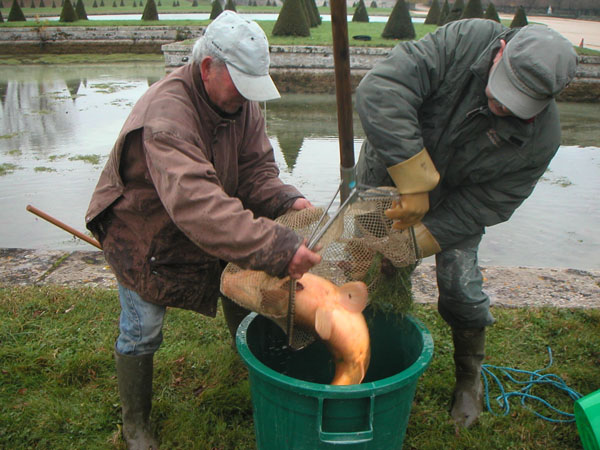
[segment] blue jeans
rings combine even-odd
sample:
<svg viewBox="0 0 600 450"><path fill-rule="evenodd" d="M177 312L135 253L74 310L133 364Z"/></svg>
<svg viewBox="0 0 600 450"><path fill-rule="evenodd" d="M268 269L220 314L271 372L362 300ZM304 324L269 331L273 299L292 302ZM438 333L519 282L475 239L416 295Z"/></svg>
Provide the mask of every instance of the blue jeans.
<svg viewBox="0 0 600 450"><path fill-rule="evenodd" d="M150 303L142 299L136 292L126 288L119 284L118 288L121 307L120 322L119 326L120 332L115 345L116 352L125 355L131 355L136 356L155 353L161 345L163 338L162 331L164 315L166 311L166 307Z"/></svg>

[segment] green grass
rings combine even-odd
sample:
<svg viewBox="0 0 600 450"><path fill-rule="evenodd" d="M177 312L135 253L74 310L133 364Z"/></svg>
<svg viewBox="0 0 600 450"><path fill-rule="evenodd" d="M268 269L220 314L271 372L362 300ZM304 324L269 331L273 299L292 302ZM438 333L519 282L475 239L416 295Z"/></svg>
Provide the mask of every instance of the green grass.
<svg viewBox="0 0 600 450"><path fill-rule="evenodd" d="M52 63L57 64L75 62L92 62L103 63L132 61L130 55L123 54L86 56L82 55L70 55L0 55L0 65L13 64L23 64ZM270 45L319 45L332 46L333 42L331 26L331 22L324 22L319 26L311 29L311 35L307 37L279 36L272 36L272 30L276 21L257 21L268 37ZM399 40L381 38L381 34L386 24L378 22L362 23L348 22L348 33L349 45L353 47L394 47ZM91 26L95 27L110 26L130 26L151 25L164 26L207 26L211 21L173 20L161 20L154 22L142 22L138 20L115 20L111 21L95 20L93 21L80 21L69 23L60 23L60 27L79 26ZM56 26L58 22L53 23L42 18L37 21L0 23L0 30L4 27L25 26L42 28L46 26ZM416 40L437 29L437 26L415 23ZM133 55L133 61L158 61L163 55ZM576 52L581 55L600 55L600 52L591 49L575 47ZM371 41L356 40L352 37L358 35L366 35L371 36Z"/></svg>
<svg viewBox="0 0 600 450"><path fill-rule="evenodd" d="M133 0L124 0L125 6L112 7L113 0L104 0L104 7L93 7L94 0L84 0L85 9L88 16L106 14L142 14L146 1L142 2L144 6L140 6L139 0L136 1L136 8L133 7ZM211 2L203 1L199 1L197 7L193 7L191 0L180 0L181 7L172 7L173 0L161 0L161 6L157 6L160 19L160 14L173 13L211 13ZM60 4L60 0L54 0L57 7L51 8L52 0L44 0L45 8L31 8L31 0L25 0L25 6L21 8L28 21L33 21L37 18L43 19L48 16L60 16L61 9ZM276 7L237 5L236 9L238 13L250 13L257 14L261 13L274 14L278 14L281 8L280 5ZM382 15L389 15L392 9L390 8L367 8L369 16ZM3 0L4 8L0 8L4 18L6 20L12 4L12 0ZM320 14L330 14L330 7L319 7ZM354 14L354 8L348 7L348 15ZM98 6L101 0L95 0ZM121 0L116 0L118 6ZM199 21L191 21L195 24ZM39 0L35 0L37 5ZM13 22L13 25L19 22ZM158 0L154 1L158 4Z"/></svg>
<svg viewBox="0 0 600 450"><path fill-rule="evenodd" d="M58 287L10 287L0 285L0 448L23 449L124 449L120 434L120 411L112 353L117 331L119 308L115 291L95 289L70 289ZM255 445L247 370L230 345L230 339L221 312L215 320L187 311L170 309L165 319L164 344L155 357L154 402L152 417L161 439L162 449L253 449ZM498 417L484 412L478 425L468 430L455 430L447 412L453 377L451 340L449 330L432 306L415 305L413 314L422 320L432 333L435 343L434 360L419 381L408 426L404 449L576 449L581 447L575 424L553 424L540 419L514 401L509 416ZM487 363L531 370L544 368L548 361L546 346L553 348L554 364L547 372L561 376L571 388L585 394L600 389L600 310L518 309L493 308L497 323L489 331ZM557 408L572 412L572 402L549 391L545 397L555 399Z"/></svg>
<svg viewBox="0 0 600 450"><path fill-rule="evenodd" d="M189 26L208 25L211 21L185 20L161 20L154 22L135 20L97 20L79 21L68 23L61 23L44 19L44 17L60 15L61 7L51 8L52 0L45 0L46 8L31 8L31 1L25 1L25 5L22 9L28 20L24 22L6 22L10 10L11 0L3 1L4 8L0 8L5 19L5 23L0 23L0 28L20 26L44 28L42 27L60 25L61 27L80 26L100 27L105 26L138 26L142 25L153 26ZM386 23L371 22L367 23L356 23L349 21L348 26L349 46L392 47L399 41L380 38ZM271 35L275 21L257 21L268 36L271 45L332 45L331 22L324 22L319 26L311 29L311 37L280 37ZM104 0L105 7L93 7L94 0L84 0L87 16L102 14L140 14L144 11L137 0L133 8L133 0L125 0L125 6L112 7L112 0ZM161 6L157 7L159 14L174 13L211 13L211 2L205 1L198 2L198 7L192 7L192 0L183 0L181 7L172 7L173 1L166 0L161 2ZM279 13L281 7L253 6L237 5L237 13ZM417 40L438 27L437 26L414 23ZM369 16L386 15L391 14L391 8L367 8ZM591 49L575 47L578 54L585 55L600 55L600 52ZM362 41L351 39L356 35L368 35L372 37L372 41ZM330 7L318 7L320 14L330 14ZM425 13L412 11L411 15L424 17ZM354 7L349 7L347 11L349 16L354 13ZM503 25L509 26L512 20L502 20ZM95 0L99 6L101 0ZM55 4L60 5L59 1L55 0ZM120 0L116 3L120 6Z"/></svg>

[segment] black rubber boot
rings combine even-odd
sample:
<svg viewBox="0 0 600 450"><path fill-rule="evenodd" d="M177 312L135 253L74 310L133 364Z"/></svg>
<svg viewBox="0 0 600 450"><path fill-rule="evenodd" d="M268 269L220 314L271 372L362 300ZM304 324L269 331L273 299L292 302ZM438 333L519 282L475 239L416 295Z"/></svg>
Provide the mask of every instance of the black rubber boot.
<svg viewBox="0 0 600 450"><path fill-rule="evenodd" d="M483 388L480 375L484 357L485 337L485 328L473 329L456 329L452 328L454 347L454 356L456 375L456 382L453 395L451 409L451 416L459 426L468 428L477 420L483 409Z"/></svg>
<svg viewBox="0 0 600 450"><path fill-rule="evenodd" d="M241 322L251 311L242 307L227 297L221 296L223 312L230 334L232 338L232 346L235 350L235 345L236 333L239 326Z"/></svg>
<svg viewBox="0 0 600 450"><path fill-rule="evenodd" d="M149 420L151 408L152 394L153 360L153 354L134 356L124 355L115 351L118 385L122 408L123 428L123 436L129 450L158 450L158 442L152 432Z"/></svg>

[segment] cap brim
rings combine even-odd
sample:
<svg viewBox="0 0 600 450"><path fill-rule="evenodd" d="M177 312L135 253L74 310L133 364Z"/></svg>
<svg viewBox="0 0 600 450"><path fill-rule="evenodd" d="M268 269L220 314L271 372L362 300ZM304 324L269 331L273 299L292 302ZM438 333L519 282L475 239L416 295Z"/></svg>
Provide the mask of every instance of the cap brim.
<svg viewBox="0 0 600 450"><path fill-rule="evenodd" d="M227 64L228 69L233 82L240 94L245 98L251 101L265 101L277 99L281 97L279 92L269 75L264 75L256 76L247 74L241 71L229 64Z"/></svg>
<svg viewBox="0 0 600 450"><path fill-rule="evenodd" d="M490 74L488 82L488 86L492 96L506 107L516 116L522 119L531 119L537 115L547 106L551 99L544 99L542 100L533 98L521 91L512 84L509 78L506 66L506 62L503 57L498 64L494 67Z"/></svg>

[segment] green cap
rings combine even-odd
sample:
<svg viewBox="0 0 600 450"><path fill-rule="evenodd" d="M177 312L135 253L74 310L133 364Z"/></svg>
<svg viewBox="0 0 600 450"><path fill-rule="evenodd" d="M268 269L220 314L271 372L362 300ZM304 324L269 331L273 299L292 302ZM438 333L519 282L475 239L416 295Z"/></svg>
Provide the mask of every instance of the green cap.
<svg viewBox="0 0 600 450"><path fill-rule="evenodd" d="M577 63L577 57L572 44L560 34L544 25L535 24L523 27L508 41L501 59L491 72L488 82L488 86L492 95L516 116L523 119L530 119L540 113L552 100L559 93L565 88L575 75Z"/></svg>

